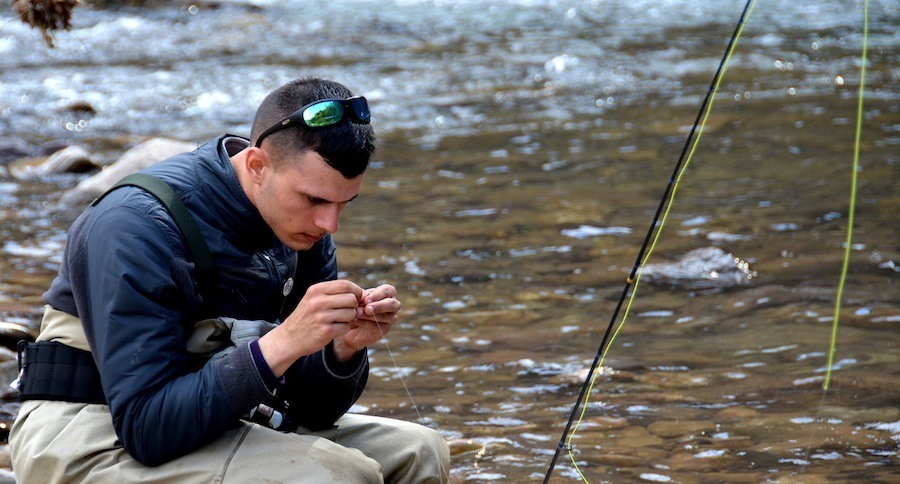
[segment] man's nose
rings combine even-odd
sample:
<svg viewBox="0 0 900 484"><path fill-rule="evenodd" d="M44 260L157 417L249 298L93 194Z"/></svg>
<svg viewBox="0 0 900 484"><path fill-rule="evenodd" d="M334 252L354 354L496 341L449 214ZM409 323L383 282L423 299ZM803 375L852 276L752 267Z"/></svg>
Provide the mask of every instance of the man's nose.
<svg viewBox="0 0 900 484"><path fill-rule="evenodd" d="M339 225L340 208L338 204L325 204L317 208L316 217L316 226L321 229L329 233L334 233L338 231Z"/></svg>

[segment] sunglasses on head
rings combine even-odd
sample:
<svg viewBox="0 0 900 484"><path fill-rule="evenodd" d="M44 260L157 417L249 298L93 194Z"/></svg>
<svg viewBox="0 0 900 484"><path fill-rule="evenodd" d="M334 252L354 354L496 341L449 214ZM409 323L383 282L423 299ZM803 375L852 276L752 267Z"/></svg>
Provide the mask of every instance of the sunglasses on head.
<svg viewBox="0 0 900 484"><path fill-rule="evenodd" d="M347 99L326 99L313 102L302 107L277 124L264 131L257 139L254 147L259 147L266 137L280 130L290 127L301 125L311 129L317 129L329 127L339 124L347 116L354 124L370 124L371 116L367 101L363 96L355 96Z"/></svg>

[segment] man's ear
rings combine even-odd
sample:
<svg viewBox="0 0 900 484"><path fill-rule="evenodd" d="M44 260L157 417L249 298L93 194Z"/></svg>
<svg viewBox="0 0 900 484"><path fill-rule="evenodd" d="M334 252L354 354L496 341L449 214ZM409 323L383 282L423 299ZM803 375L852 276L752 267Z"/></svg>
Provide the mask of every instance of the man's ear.
<svg viewBox="0 0 900 484"><path fill-rule="evenodd" d="M251 181L255 184L261 184L264 171L267 169L272 169L272 165L271 160L266 152L259 148L249 147L244 161L246 173Z"/></svg>

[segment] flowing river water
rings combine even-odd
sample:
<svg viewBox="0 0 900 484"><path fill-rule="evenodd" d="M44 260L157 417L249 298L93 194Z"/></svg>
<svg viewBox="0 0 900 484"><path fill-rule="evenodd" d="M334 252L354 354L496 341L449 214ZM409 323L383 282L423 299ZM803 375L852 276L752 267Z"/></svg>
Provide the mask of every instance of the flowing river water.
<svg viewBox="0 0 900 484"><path fill-rule="evenodd" d="M451 440L453 481L534 481L543 478L659 201L744 3L730 0L523 0L507 1L338 0L331 2L177 2L148 9L77 7L71 31L57 34L53 50L9 11L0 12L0 151L4 159L42 155L67 144L84 146L100 164L111 162L138 142L158 135L198 143L223 131L247 135L254 108L269 90L296 76L313 75L336 79L370 99L380 147L360 199L349 207L336 238L343 276L367 286L389 281L399 289L404 306L400 325L371 350L372 378L355 411L423 421ZM715 247L749 264L727 285L726 277L642 279L627 321L611 345L572 442L572 457L563 451L553 481L580 480L572 460L590 482L803 482L842 481L897 482L900 435L900 317L897 168L900 136L898 3L872 0L855 229L830 389L822 390L847 226L863 24L862 1L758 1L732 58L705 130L649 264L675 263L694 249ZM0 320L37 329L45 290L58 267L67 227L80 207L60 207L60 195L91 173L23 180L0 168ZM2 408L9 421L17 405L8 399Z"/></svg>

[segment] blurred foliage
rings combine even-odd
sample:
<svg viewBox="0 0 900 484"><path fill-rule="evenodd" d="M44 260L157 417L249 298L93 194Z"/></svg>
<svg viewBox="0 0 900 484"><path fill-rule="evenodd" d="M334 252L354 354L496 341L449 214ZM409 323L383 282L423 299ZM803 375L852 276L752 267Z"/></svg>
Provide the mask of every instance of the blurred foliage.
<svg viewBox="0 0 900 484"><path fill-rule="evenodd" d="M39 30L49 46L53 48L53 32L57 30L69 30L72 12L80 0L14 0L14 8L23 22Z"/></svg>

